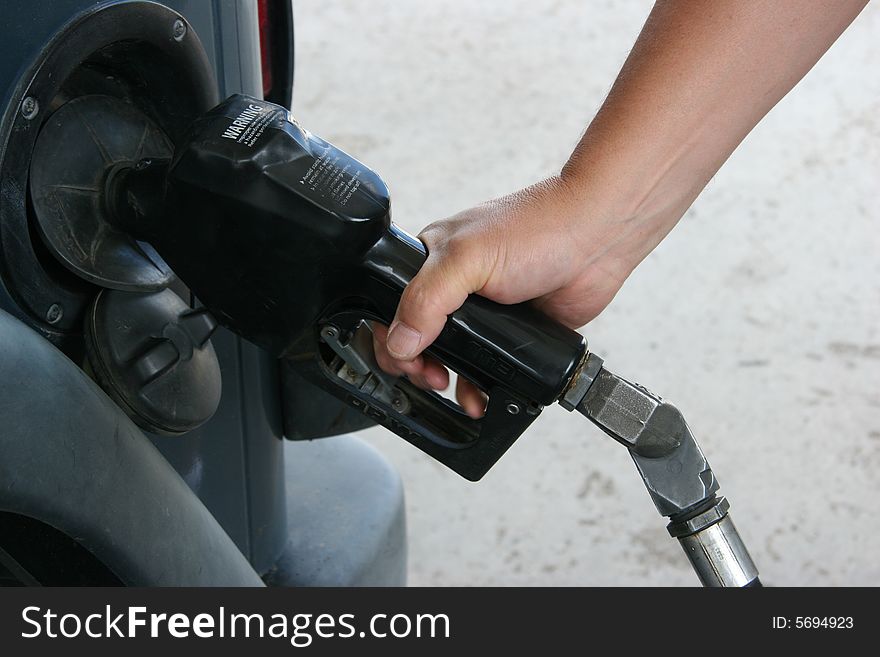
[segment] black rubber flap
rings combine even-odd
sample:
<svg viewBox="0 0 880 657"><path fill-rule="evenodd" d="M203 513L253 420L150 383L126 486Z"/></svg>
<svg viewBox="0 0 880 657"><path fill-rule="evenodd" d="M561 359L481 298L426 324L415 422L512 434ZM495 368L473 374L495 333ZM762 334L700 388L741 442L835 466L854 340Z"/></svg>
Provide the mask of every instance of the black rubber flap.
<svg viewBox="0 0 880 657"><path fill-rule="evenodd" d="M89 363L96 380L108 394L139 426L155 433L178 434L194 429L210 419L219 405L221 390L221 371L210 337L218 324L204 309L192 309L169 289L146 294L104 290L97 297L87 320L86 332Z"/></svg>
<svg viewBox="0 0 880 657"><path fill-rule="evenodd" d="M116 171L144 159L171 158L173 147L161 130L139 109L117 98L101 95L75 97L49 116L36 141L30 171L30 189L33 206L42 237L53 254L69 269L89 282L112 289L134 291L156 290L166 287L174 278L173 272L149 244L138 241L112 225L105 206L105 190L108 179Z"/></svg>

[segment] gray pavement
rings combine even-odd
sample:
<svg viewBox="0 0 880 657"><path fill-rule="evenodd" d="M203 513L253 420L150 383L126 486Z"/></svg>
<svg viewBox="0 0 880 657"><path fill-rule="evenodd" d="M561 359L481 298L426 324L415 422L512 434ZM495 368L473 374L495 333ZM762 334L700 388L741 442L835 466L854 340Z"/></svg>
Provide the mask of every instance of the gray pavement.
<svg viewBox="0 0 880 657"><path fill-rule="evenodd" d="M582 332L613 371L637 380L679 405L704 448L767 585L880 585L880 514L875 506L880 485L880 208L880 5L873 3L801 84L752 132L666 241L638 269L609 308ZM294 113L305 126L377 169L392 189L394 220L410 231L483 200L518 189L558 170L603 98L650 8L651 2L387 0L297 0L297 60ZM411 583L415 585L691 585L695 578L656 513L625 451L582 419L555 406L545 412L481 483L467 483L383 429L363 434L399 467L408 495Z"/></svg>

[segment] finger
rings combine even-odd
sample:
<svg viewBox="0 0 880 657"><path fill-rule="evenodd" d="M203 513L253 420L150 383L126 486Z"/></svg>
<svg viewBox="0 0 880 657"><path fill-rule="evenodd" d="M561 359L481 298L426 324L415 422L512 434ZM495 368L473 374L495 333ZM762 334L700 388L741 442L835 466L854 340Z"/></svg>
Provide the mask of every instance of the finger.
<svg viewBox="0 0 880 657"><path fill-rule="evenodd" d="M432 389L440 391L446 390L449 386L449 373L446 367L436 359L422 355L423 361L423 365L422 374Z"/></svg>
<svg viewBox="0 0 880 657"><path fill-rule="evenodd" d="M419 387L428 390L445 390L449 384L449 374L445 367L435 359L421 355L410 361L400 361L393 358L387 351L386 342L388 329L383 325L374 322L372 326L373 332L374 351L377 363L382 370L394 376L406 375L409 380Z"/></svg>
<svg viewBox="0 0 880 657"><path fill-rule="evenodd" d="M479 259L469 257L460 249L446 254L429 256L422 268L405 288L388 334L387 347L391 355L398 360L411 360L433 342L444 327L448 315L460 308L470 294L482 288L484 283Z"/></svg>
<svg viewBox="0 0 880 657"><path fill-rule="evenodd" d="M475 419L481 418L485 413L486 406L488 399L484 393L477 388L474 384L459 375L456 385L456 398L461 406L469 416Z"/></svg>
<svg viewBox="0 0 880 657"><path fill-rule="evenodd" d="M411 377L422 375L424 367L424 359L420 356L410 361L401 361L394 358L389 354L386 345L388 329L384 326L375 322L372 327L373 329L373 342L376 361L380 368L387 373L397 377L405 374Z"/></svg>

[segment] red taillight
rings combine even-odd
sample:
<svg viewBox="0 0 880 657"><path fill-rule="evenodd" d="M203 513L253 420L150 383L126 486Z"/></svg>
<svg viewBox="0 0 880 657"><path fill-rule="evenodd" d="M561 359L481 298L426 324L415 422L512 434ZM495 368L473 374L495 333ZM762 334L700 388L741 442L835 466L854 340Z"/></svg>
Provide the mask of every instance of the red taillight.
<svg viewBox="0 0 880 657"><path fill-rule="evenodd" d="M272 12L273 0L258 0L258 9L262 78L263 95L265 99L271 93L273 85L272 56L271 58L272 46L271 40L272 24Z"/></svg>

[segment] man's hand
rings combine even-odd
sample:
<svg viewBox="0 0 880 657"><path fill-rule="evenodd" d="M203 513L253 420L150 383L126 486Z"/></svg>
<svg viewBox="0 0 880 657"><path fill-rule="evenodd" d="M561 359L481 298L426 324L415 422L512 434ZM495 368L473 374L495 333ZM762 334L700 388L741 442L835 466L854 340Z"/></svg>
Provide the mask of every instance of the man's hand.
<svg viewBox="0 0 880 657"><path fill-rule="evenodd" d="M530 300L545 312L569 327L579 327L590 321L609 303L631 270L631 264L613 248L622 231L615 221L606 218L572 191L562 177L556 177L501 199L494 200L427 227L419 236L429 250L426 262L404 292L390 331L378 325L375 329L377 363L390 374L405 374L419 387L441 389L448 387L448 372L437 362L419 354L439 336L448 315L460 307L469 294L476 293L505 305ZM460 378L456 390L458 401L473 418L483 415L486 399L475 386Z"/></svg>

